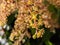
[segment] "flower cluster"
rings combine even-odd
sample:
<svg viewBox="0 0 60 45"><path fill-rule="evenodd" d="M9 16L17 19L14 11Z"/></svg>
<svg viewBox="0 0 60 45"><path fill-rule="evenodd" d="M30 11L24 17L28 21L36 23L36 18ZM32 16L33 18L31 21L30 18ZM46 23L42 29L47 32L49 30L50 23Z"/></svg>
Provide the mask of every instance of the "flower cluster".
<svg viewBox="0 0 60 45"><path fill-rule="evenodd" d="M6 30L9 30L7 32L9 33L10 31L9 40L10 40L14 43L11 45L23 45L21 44L25 42L25 37L26 37L30 39L31 38L35 39L42 38L44 35L45 32L46 34L45 30L46 28L50 30L48 31L55 33L55 28L59 28L59 25L56 20L58 19L52 19L52 17L54 14L49 11L51 11L49 7L52 3L53 1L53 5L56 6L56 5L59 6L58 1L56 1L58 3L54 3L56 2L53 0L51 3L50 2L48 6L48 3L46 6L43 2L46 0L2 0L0 3L0 40L1 44L5 45L9 45L7 40L5 38L7 37L3 38L2 37L6 36L5 32L6 34ZM18 12L17 10L18 14L10 14L16 10L17 8ZM9 20L10 19L6 18L10 16L12 18ZM48 2L49 2L52 0L48 0L47 4ZM12 21L10 25L10 23L10 20ZM10 26L11 26L11 28L13 29L10 29ZM12 25L14 26L12 27L11 24ZM8 24L6 23L9 22ZM52 5L51 7L53 7ZM14 25L13 23L14 21Z"/></svg>

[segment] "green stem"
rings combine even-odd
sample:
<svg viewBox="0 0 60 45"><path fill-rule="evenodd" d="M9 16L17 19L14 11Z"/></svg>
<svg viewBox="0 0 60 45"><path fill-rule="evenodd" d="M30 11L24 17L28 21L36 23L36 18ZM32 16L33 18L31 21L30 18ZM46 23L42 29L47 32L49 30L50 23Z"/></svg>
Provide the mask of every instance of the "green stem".
<svg viewBox="0 0 60 45"><path fill-rule="evenodd" d="M51 42L48 40L46 40L45 43L45 45L53 45L52 42Z"/></svg>

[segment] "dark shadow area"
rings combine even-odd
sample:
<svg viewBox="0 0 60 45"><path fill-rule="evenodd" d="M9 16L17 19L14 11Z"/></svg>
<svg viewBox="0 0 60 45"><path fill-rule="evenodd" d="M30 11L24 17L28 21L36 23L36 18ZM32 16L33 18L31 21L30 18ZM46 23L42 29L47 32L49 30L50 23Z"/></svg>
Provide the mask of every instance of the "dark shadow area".
<svg viewBox="0 0 60 45"><path fill-rule="evenodd" d="M56 29L56 34L52 36L50 40L51 40L51 42L55 45L60 45L60 29Z"/></svg>

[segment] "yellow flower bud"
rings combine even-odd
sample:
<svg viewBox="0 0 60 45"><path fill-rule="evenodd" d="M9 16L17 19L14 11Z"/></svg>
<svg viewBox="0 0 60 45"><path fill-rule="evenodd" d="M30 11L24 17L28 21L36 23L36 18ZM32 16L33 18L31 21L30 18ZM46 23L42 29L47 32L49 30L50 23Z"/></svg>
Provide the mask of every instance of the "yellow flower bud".
<svg viewBox="0 0 60 45"><path fill-rule="evenodd" d="M44 30L42 28L37 34L37 38L43 37L42 36L44 32Z"/></svg>
<svg viewBox="0 0 60 45"><path fill-rule="evenodd" d="M33 10L38 11L38 10L37 6L33 6Z"/></svg>
<svg viewBox="0 0 60 45"><path fill-rule="evenodd" d="M36 39L36 34L35 34L31 37L34 39Z"/></svg>
<svg viewBox="0 0 60 45"><path fill-rule="evenodd" d="M4 25L2 21L0 21L0 26L3 26Z"/></svg>
<svg viewBox="0 0 60 45"><path fill-rule="evenodd" d="M38 21L38 25L43 25L43 23L42 19L39 19Z"/></svg>
<svg viewBox="0 0 60 45"><path fill-rule="evenodd" d="M41 37L41 33L40 30L37 34L37 38Z"/></svg>
<svg viewBox="0 0 60 45"><path fill-rule="evenodd" d="M13 40L14 38L14 34L11 33L10 37L8 38L12 41L15 41Z"/></svg>
<svg viewBox="0 0 60 45"><path fill-rule="evenodd" d="M36 13L32 12L31 13L32 19L36 19Z"/></svg>
<svg viewBox="0 0 60 45"><path fill-rule="evenodd" d="M15 32L11 33L11 34L9 38L11 41L14 41L14 37L19 35L16 33L18 32Z"/></svg>
<svg viewBox="0 0 60 45"><path fill-rule="evenodd" d="M33 25L31 20L29 20L30 26L32 26Z"/></svg>
<svg viewBox="0 0 60 45"><path fill-rule="evenodd" d="M28 0L27 4L30 5L33 3L32 0Z"/></svg>

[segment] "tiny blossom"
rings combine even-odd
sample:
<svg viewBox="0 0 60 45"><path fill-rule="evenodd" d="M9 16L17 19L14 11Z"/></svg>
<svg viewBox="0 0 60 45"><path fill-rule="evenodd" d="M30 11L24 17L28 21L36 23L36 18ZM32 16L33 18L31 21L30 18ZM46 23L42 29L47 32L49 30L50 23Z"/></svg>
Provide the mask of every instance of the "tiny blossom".
<svg viewBox="0 0 60 45"><path fill-rule="evenodd" d="M6 41L5 45L9 45L8 41L7 43Z"/></svg>
<svg viewBox="0 0 60 45"><path fill-rule="evenodd" d="M3 36L4 35L4 31L2 31L4 30L0 31L0 36Z"/></svg>
<svg viewBox="0 0 60 45"><path fill-rule="evenodd" d="M0 43L2 41L2 37L0 35Z"/></svg>
<svg viewBox="0 0 60 45"><path fill-rule="evenodd" d="M6 24L3 26L4 29L9 30L10 28L10 26Z"/></svg>
<svg viewBox="0 0 60 45"><path fill-rule="evenodd" d="M8 26L5 28L8 30L11 28Z"/></svg>
<svg viewBox="0 0 60 45"><path fill-rule="evenodd" d="M6 24L3 26L4 30L7 26L7 24Z"/></svg>
<svg viewBox="0 0 60 45"><path fill-rule="evenodd" d="M2 26L0 26L0 30L2 30Z"/></svg>
<svg viewBox="0 0 60 45"><path fill-rule="evenodd" d="M25 39L24 40L23 38L22 43L25 43Z"/></svg>
<svg viewBox="0 0 60 45"><path fill-rule="evenodd" d="M6 39L2 39L1 44L5 44L6 43Z"/></svg>

